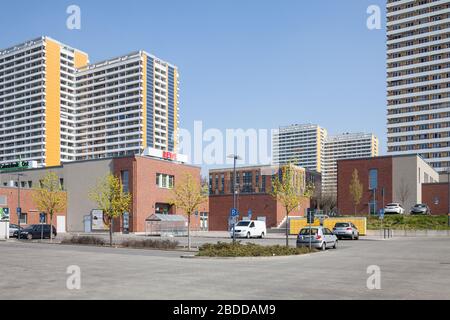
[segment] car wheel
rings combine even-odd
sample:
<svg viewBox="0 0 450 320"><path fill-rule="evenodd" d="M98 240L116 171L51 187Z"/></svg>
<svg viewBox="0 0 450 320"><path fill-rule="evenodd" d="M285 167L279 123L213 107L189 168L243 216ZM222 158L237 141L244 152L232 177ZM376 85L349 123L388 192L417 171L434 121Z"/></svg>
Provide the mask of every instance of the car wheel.
<svg viewBox="0 0 450 320"><path fill-rule="evenodd" d="M359 232L356 237L356 240L359 240Z"/></svg>
<svg viewBox="0 0 450 320"><path fill-rule="evenodd" d="M353 234L352 232L351 240L355 240L354 232Z"/></svg>
<svg viewBox="0 0 450 320"><path fill-rule="evenodd" d="M323 242L321 248L322 251L325 251L326 249L326 244L327 243Z"/></svg>
<svg viewBox="0 0 450 320"><path fill-rule="evenodd" d="M250 232L248 232L246 238L249 239L250 239Z"/></svg>
<svg viewBox="0 0 450 320"><path fill-rule="evenodd" d="M338 240L336 240L334 244L333 249L337 249L338 244Z"/></svg>
<svg viewBox="0 0 450 320"><path fill-rule="evenodd" d="M32 234L28 234L27 237L28 240L32 240L33 238Z"/></svg>
<svg viewBox="0 0 450 320"><path fill-rule="evenodd" d="M260 237L262 240L265 236L264 232L262 232Z"/></svg>

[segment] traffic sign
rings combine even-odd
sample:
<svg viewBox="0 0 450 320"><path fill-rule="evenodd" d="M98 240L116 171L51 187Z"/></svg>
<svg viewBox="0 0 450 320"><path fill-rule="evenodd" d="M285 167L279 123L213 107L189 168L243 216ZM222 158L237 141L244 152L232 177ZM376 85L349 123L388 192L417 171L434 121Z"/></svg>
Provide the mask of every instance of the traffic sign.
<svg viewBox="0 0 450 320"><path fill-rule="evenodd" d="M312 211L308 211L307 214L307 223L309 224L313 224L314 222L314 212Z"/></svg>
<svg viewBox="0 0 450 320"><path fill-rule="evenodd" d="M384 219L384 215L385 215L384 209L380 209L379 212L379 219L382 220Z"/></svg>
<svg viewBox="0 0 450 320"><path fill-rule="evenodd" d="M238 211L236 208L232 208L234 209L231 209L231 215L232 217L236 217L239 216L239 212Z"/></svg>
<svg viewBox="0 0 450 320"><path fill-rule="evenodd" d="M45 223L45 213L40 213L39 215L39 219L40 223L43 223L41 224Z"/></svg>
<svg viewBox="0 0 450 320"><path fill-rule="evenodd" d="M9 208L0 208L0 219L3 220L9 220L10 218Z"/></svg>
<svg viewBox="0 0 450 320"><path fill-rule="evenodd" d="M17 215L21 215L22 212L20 207L17 207L16 210Z"/></svg>
<svg viewBox="0 0 450 320"><path fill-rule="evenodd" d="M248 217L250 221L252 217L252 211L250 208L248 211Z"/></svg>

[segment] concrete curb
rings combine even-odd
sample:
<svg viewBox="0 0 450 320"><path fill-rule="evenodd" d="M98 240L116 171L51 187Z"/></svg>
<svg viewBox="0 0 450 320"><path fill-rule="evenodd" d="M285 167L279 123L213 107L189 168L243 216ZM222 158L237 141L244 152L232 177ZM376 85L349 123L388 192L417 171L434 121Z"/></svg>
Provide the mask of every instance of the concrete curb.
<svg viewBox="0 0 450 320"><path fill-rule="evenodd" d="M393 235L393 237L450 237L450 230L406 230L392 229ZM367 233L368 236L378 236L382 237L382 230L368 230Z"/></svg>

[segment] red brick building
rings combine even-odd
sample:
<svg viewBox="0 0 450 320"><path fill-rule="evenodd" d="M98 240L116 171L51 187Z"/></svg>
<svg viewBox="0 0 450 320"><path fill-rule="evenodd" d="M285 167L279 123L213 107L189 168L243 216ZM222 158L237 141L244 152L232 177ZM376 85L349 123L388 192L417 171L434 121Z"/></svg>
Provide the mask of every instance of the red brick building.
<svg viewBox="0 0 450 320"><path fill-rule="evenodd" d="M37 191L30 189L20 189L20 206L22 211L21 220L21 226L23 226L40 223L39 218L40 211L37 208L32 195ZM0 209L6 208L9 209L10 217L10 224L18 224L18 216L16 213L16 209L18 206L18 188L6 187L2 187L0 190ZM53 224L59 231L66 230L66 210L63 210L63 212L59 212L54 215L52 221Z"/></svg>
<svg viewBox="0 0 450 320"><path fill-rule="evenodd" d="M254 167L242 167L236 169L237 209L240 213L239 219L247 217L250 209L252 213L252 219L265 219L267 227L275 227L282 223L285 217L285 211L280 202L274 199L269 193L272 189L272 179L277 172L277 167L267 166L258 166ZM210 196L209 199L209 218L210 230L217 231L223 231L228 229L229 225L230 210L233 208L233 195L232 191L233 169L220 169L210 170L209 177ZM307 208L310 207L310 199L303 196L300 207L289 215L294 216L303 216ZM297 172L303 175L303 187L305 184L306 178L304 168L297 167Z"/></svg>
<svg viewBox="0 0 450 320"><path fill-rule="evenodd" d="M429 206L430 210L433 215L447 215L449 212L448 201L449 199L448 194L449 188L448 181L444 183L440 183L424 184L422 186L422 201Z"/></svg>
<svg viewBox="0 0 450 320"><path fill-rule="evenodd" d="M406 211L409 212L410 208L414 205L422 202L422 183L433 183L439 181L439 174L418 155L407 155L405 156L387 156L359 159L339 160L337 163L338 170L337 177L337 199L338 213L344 215L352 215L355 211L354 203L349 191L350 186L354 169L358 172L359 180L363 187L363 194L359 205L356 206L356 213L360 215L363 214L376 213L387 204L393 202L402 204Z"/></svg>
<svg viewBox="0 0 450 320"><path fill-rule="evenodd" d="M132 194L132 202L130 210L129 232L146 232L146 219L155 213L170 214L185 214L181 210L172 206L169 201L173 199L173 188L184 179L185 174L190 174L201 183L200 168L176 161L174 154L168 154L166 158L151 156L129 156L114 158L69 162L56 167L38 168L21 171L23 175L24 188L22 189L24 205L24 212L30 212L28 221L35 221L35 213L32 203L27 203L29 197L25 196L32 192L32 187L37 186L44 175L51 171L58 175L68 198L67 205L67 231L72 232L79 232L102 231L101 227L94 230L93 225L94 213L98 208L97 204L90 199L89 194L101 179L112 173L121 179L125 189ZM207 202L199 208L198 214L192 216L191 222L192 230L208 228L208 204ZM0 185L8 185L13 182L15 173L11 171L0 174ZM15 213L17 188L11 188L11 198L7 200L12 202ZM122 219L118 219L115 223L115 232L123 231Z"/></svg>

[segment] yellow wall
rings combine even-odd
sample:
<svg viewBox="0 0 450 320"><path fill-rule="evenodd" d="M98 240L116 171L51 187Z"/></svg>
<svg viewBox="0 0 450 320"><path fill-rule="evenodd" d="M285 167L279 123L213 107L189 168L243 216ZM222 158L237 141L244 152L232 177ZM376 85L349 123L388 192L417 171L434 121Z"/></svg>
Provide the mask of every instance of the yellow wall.
<svg viewBox="0 0 450 320"><path fill-rule="evenodd" d="M367 225L367 219L363 217L357 218L348 218L342 217L344 218L331 218L325 219L324 223L324 227L328 228L332 230L335 224L339 222L352 222L356 226L359 231L360 235L366 235ZM298 234L301 229L308 226L306 218L300 218L296 219L290 219L290 235L294 235ZM316 218L313 226L320 226L320 220Z"/></svg>
<svg viewBox="0 0 450 320"><path fill-rule="evenodd" d="M45 113L46 125L46 166L55 166L60 165L60 53L61 49L59 44L48 39L46 42L46 109Z"/></svg>
<svg viewBox="0 0 450 320"><path fill-rule="evenodd" d="M88 64L88 56L85 54L78 51L75 51L74 58L74 64L75 68L80 68Z"/></svg>
<svg viewBox="0 0 450 320"><path fill-rule="evenodd" d="M144 53L143 56L143 119L144 117L143 124L143 146L144 148L148 147L147 142L147 57Z"/></svg>

